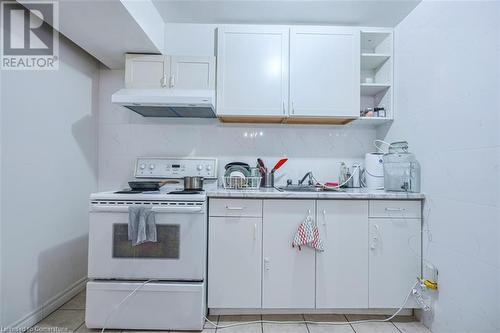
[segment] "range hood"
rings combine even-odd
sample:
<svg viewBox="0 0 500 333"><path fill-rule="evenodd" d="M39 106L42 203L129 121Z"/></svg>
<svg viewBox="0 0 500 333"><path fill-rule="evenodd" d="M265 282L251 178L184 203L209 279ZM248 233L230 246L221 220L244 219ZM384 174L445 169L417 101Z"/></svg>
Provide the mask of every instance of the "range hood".
<svg viewBox="0 0 500 333"><path fill-rule="evenodd" d="M215 118L215 90L170 89L122 89L112 94L112 103L121 105L145 117L175 117L198 118Z"/></svg>

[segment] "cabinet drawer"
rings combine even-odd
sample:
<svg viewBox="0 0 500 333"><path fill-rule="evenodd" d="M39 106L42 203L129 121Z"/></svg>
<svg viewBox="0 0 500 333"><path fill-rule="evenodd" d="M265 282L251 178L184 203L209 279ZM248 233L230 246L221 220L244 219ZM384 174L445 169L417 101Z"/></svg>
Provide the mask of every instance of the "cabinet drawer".
<svg viewBox="0 0 500 333"><path fill-rule="evenodd" d="M209 208L209 216L234 216L257 217L262 217L262 200L246 199L210 199Z"/></svg>
<svg viewBox="0 0 500 333"><path fill-rule="evenodd" d="M369 217L374 218L421 218L421 202L419 201L393 200L389 201L385 200L372 200L369 204Z"/></svg>

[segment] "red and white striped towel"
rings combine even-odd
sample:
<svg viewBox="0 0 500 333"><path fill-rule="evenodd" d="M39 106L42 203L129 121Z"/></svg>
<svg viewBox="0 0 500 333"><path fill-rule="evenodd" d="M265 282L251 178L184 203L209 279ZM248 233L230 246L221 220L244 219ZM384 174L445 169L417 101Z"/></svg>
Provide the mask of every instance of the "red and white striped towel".
<svg viewBox="0 0 500 333"><path fill-rule="evenodd" d="M292 247L298 247L300 251L303 246L309 246L317 251L321 252L325 250L317 226L313 223L312 219L309 215L299 226L297 231L292 242Z"/></svg>

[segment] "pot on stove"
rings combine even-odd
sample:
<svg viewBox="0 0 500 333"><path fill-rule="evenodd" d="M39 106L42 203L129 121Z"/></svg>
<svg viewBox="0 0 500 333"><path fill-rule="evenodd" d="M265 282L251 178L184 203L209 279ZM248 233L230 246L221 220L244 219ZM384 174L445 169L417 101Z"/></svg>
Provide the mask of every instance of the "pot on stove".
<svg viewBox="0 0 500 333"><path fill-rule="evenodd" d="M188 176L184 177L184 191L188 190L191 191L199 191L203 190L203 186L204 178L200 176Z"/></svg>

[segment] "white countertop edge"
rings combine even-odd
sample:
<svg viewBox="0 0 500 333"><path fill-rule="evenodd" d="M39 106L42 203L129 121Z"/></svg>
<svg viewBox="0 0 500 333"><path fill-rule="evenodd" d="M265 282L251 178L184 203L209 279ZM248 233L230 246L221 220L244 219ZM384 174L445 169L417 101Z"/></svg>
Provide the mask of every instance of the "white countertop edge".
<svg viewBox="0 0 500 333"><path fill-rule="evenodd" d="M409 200L421 200L425 199L425 195L422 193L396 192L387 192L383 190L375 190L363 188L359 189L345 189L345 191L339 192L335 191L325 192L284 192L273 189L245 190L230 190L221 188L213 191L207 191L207 196L210 198L274 198L321 199L372 199Z"/></svg>

